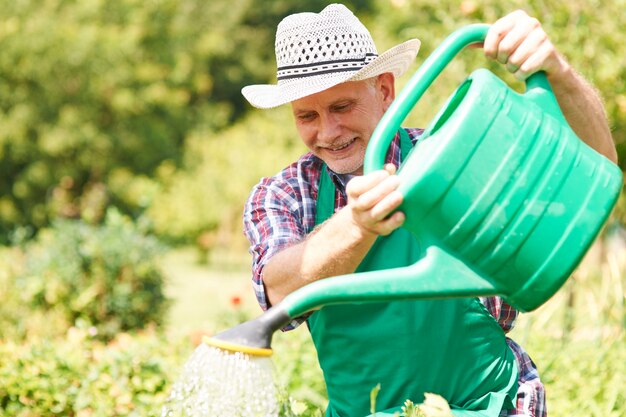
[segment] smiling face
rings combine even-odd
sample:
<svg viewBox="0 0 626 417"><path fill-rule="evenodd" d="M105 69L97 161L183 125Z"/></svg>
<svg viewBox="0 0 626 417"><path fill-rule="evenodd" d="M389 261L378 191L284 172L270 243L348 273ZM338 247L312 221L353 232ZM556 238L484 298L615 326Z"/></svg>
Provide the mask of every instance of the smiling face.
<svg viewBox="0 0 626 417"><path fill-rule="evenodd" d="M378 122L393 100L395 95L393 74L388 73L366 80L343 83L321 92L302 98L291 103L298 131L304 143L315 155L321 159L335 172L341 174L362 174L365 151L370 138Z"/></svg>

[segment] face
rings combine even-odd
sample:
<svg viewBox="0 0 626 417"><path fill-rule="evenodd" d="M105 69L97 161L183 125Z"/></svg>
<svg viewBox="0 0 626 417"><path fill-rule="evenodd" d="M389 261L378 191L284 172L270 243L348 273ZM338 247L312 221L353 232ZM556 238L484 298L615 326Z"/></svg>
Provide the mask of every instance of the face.
<svg viewBox="0 0 626 417"><path fill-rule="evenodd" d="M329 89L292 102L292 107L297 129L304 143L315 155L321 159L335 172L341 174L362 174L362 170L366 147L377 124L393 100L395 92L393 74L387 73L371 79L340 84Z"/></svg>

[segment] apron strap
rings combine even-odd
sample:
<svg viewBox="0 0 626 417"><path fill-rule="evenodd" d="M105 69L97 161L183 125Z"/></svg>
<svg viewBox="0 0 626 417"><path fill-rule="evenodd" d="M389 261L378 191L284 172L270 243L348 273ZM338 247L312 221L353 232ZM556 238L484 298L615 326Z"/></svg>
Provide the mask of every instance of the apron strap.
<svg viewBox="0 0 626 417"><path fill-rule="evenodd" d="M328 219L334 214L336 187L330 176L326 163L323 163L321 169L321 173L318 185L318 193L316 203L315 224L316 226L322 223Z"/></svg>
<svg viewBox="0 0 626 417"><path fill-rule="evenodd" d="M407 157L413 148L413 144L406 130L400 127L399 131L400 135L401 155L401 163L405 161Z"/></svg>

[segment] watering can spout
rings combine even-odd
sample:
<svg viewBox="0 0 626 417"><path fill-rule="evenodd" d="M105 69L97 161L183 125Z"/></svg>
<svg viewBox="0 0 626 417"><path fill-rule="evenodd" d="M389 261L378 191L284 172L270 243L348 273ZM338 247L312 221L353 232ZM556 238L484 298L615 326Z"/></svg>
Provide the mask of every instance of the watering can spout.
<svg viewBox="0 0 626 417"><path fill-rule="evenodd" d="M289 295L280 303L272 307L260 316L214 336L202 338L205 344L232 352L240 352L256 356L268 356L272 354L271 341L273 333L286 325L292 320L318 308L335 304L373 302L382 301L447 298L497 294L499 290L486 278L480 276L456 257L436 246L429 246L424 257L412 265L404 267L338 276L320 280L303 287ZM360 285L354 285L356 279Z"/></svg>
<svg viewBox="0 0 626 417"><path fill-rule="evenodd" d="M469 268L459 259L438 246L429 246L424 257L412 265L396 268L366 272L361 272L319 280L300 289L286 297L281 304L293 318L320 307L334 304L371 302L416 299L428 299L475 296L498 293L498 291L492 283Z"/></svg>
<svg viewBox="0 0 626 417"><path fill-rule="evenodd" d="M287 312L279 305L269 309L262 315L252 320L247 321L212 337L204 336L203 341L205 344L231 352L239 352L255 356L269 356L272 354L271 343L272 337L275 331L286 325L291 319Z"/></svg>

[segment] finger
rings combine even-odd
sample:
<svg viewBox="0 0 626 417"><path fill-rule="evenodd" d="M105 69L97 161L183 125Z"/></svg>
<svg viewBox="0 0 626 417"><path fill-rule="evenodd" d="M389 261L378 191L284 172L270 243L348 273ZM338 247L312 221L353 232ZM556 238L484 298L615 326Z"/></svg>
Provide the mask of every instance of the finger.
<svg viewBox="0 0 626 417"><path fill-rule="evenodd" d="M385 164L384 169L386 171L391 175L393 175L396 173L397 169L395 165L391 163L387 163L389 164Z"/></svg>
<svg viewBox="0 0 626 417"><path fill-rule="evenodd" d="M405 216L404 213L398 211L386 219L382 221L377 223L374 229L375 233L384 236L388 235L395 230L400 227L401 227L405 220Z"/></svg>
<svg viewBox="0 0 626 417"><path fill-rule="evenodd" d="M540 27L538 20L533 18L524 18L517 22L513 28L502 38L498 46L497 57L496 56L497 61L503 64L507 64L509 62L510 58L526 41L531 34Z"/></svg>
<svg viewBox="0 0 626 417"><path fill-rule="evenodd" d="M486 56L493 59L497 59L498 46L502 38L504 38L509 31L515 26L516 20L525 14L524 12L518 10L503 17L491 25L487 33L483 46L484 52Z"/></svg>
<svg viewBox="0 0 626 417"><path fill-rule="evenodd" d="M398 191L394 191L389 193L370 210L370 219L375 222L381 221L387 217L396 209L402 204L403 199L403 195Z"/></svg>
<svg viewBox="0 0 626 417"><path fill-rule="evenodd" d="M507 64L509 63L515 65L519 68L524 61L532 54L547 37L545 32L537 19L531 18L527 20L503 39L499 47L508 54Z"/></svg>
<svg viewBox="0 0 626 417"><path fill-rule="evenodd" d="M394 175L391 175L376 185L371 189L359 195L354 201L355 208L359 210L370 210L377 204L398 187L400 182L398 176Z"/></svg>
<svg viewBox="0 0 626 417"><path fill-rule="evenodd" d="M542 29L531 31L522 43L509 58L507 65L507 69L513 73L517 72L520 68L524 72L536 72L542 69L543 59L535 59L538 58L542 58L546 55L542 52L543 43L548 40L548 36ZM537 57L532 57L536 54L540 55Z"/></svg>
<svg viewBox="0 0 626 417"><path fill-rule="evenodd" d="M389 177L390 173L385 170L378 170L369 174L361 176L355 177L349 181L346 187L346 192L349 198L355 199Z"/></svg>
<svg viewBox="0 0 626 417"><path fill-rule="evenodd" d="M529 56L514 74L517 79L522 81L526 80L529 76L538 71L544 69L545 64L551 55L554 54L554 49L552 45L549 41L544 41L530 57Z"/></svg>

